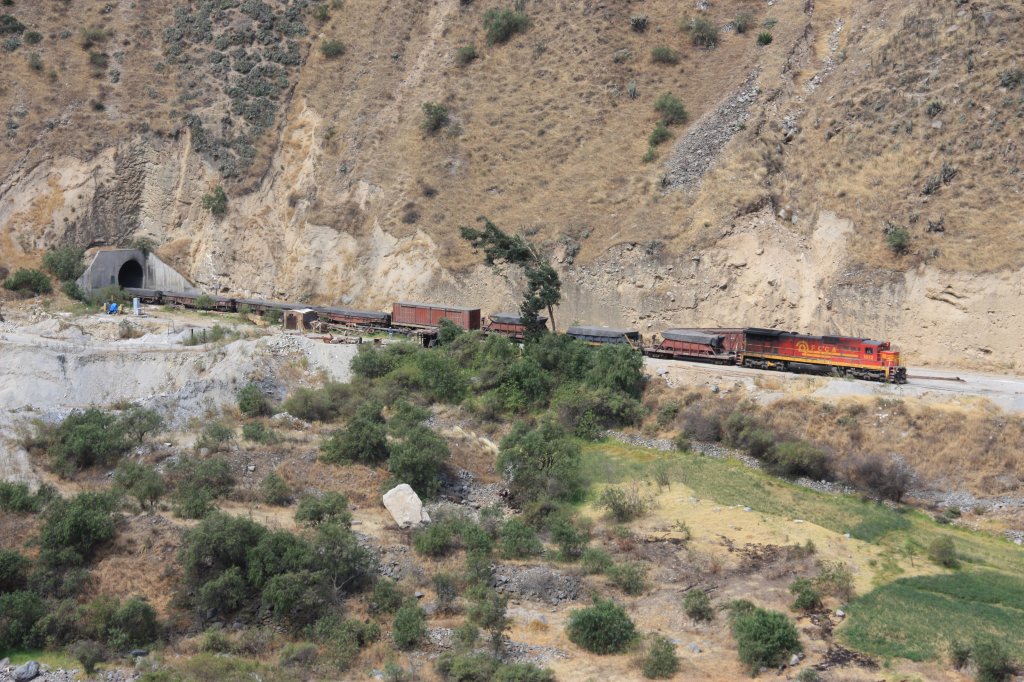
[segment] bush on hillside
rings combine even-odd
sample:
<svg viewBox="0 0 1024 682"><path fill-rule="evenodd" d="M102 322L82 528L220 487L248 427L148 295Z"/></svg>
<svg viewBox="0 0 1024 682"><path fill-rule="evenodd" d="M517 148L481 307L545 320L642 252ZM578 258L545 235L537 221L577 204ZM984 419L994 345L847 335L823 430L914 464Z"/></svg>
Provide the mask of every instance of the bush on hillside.
<svg viewBox="0 0 1024 682"><path fill-rule="evenodd" d="M210 193L206 194L202 197L202 206L213 215L219 217L226 214L228 206L228 198L222 185L217 185Z"/></svg>
<svg viewBox="0 0 1024 682"><path fill-rule="evenodd" d="M436 132L449 124L449 117L448 108L443 104L431 102L426 102L422 104L423 118L421 125L422 129L428 134Z"/></svg>
<svg viewBox="0 0 1024 682"><path fill-rule="evenodd" d="M333 492L328 492L318 497L309 495L300 498L294 521L315 527L323 523L334 523L346 528L350 528L352 518L347 497L341 493Z"/></svg>
<svg viewBox="0 0 1024 682"><path fill-rule="evenodd" d="M4 287L9 290L18 292L24 294L49 294L52 290L52 285L49 277L44 273L38 270L32 269L20 268L12 275L7 278L4 282Z"/></svg>
<svg viewBox="0 0 1024 682"><path fill-rule="evenodd" d="M195 446L197 450L206 449L212 452L217 452L227 450L229 445L235 438L235 430L223 422L215 421L210 422L205 425Z"/></svg>
<svg viewBox="0 0 1024 682"><path fill-rule="evenodd" d="M261 484L261 490L263 501L267 504L277 506L284 506L291 503L291 491L286 482L275 472L270 472L263 480Z"/></svg>
<svg viewBox="0 0 1024 682"><path fill-rule="evenodd" d="M30 566L29 560L16 551L7 549L0 549L0 593L14 592L24 589L27 583L28 570Z"/></svg>
<svg viewBox="0 0 1024 682"><path fill-rule="evenodd" d="M45 253L42 260L43 267L61 282L76 281L84 272L86 267L83 261L84 251L72 246L49 250Z"/></svg>
<svg viewBox="0 0 1024 682"><path fill-rule="evenodd" d="M691 39L694 46L708 48L712 48L718 45L719 39L719 34L718 27L709 18L700 16L693 19L684 25L684 29L691 34Z"/></svg>
<svg viewBox="0 0 1024 682"><path fill-rule="evenodd" d="M655 111L660 114L662 123L667 126L677 124L681 124L687 122L689 115L680 99L670 93L663 93L655 102L654 107Z"/></svg>
<svg viewBox="0 0 1024 682"><path fill-rule="evenodd" d="M484 26L487 32L487 45L506 43L515 34L524 32L529 28L530 20L525 13L508 9L488 9L484 15Z"/></svg>
<svg viewBox="0 0 1024 682"><path fill-rule="evenodd" d="M32 648L32 634L35 623L46 614L47 608L45 601L38 594L28 591L18 591L0 595L0 651L12 651Z"/></svg>
<svg viewBox="0 0 1024 682"><path fill-rule="evenodd" d="M116 486L138 501L140 508L153 510L166 489L163 477L152 467L143 463L126 460L121 460L115 472L114 482Z"/></svg>
<svg viewBox="0 0 1024 682"><path fill-rule="evenodd" d="M371 464L383 461L388 458L389 450L386 438L385 420L381 412L381 404L374 402L367 402L359 407L345 429L334 433L321 444L321 460L331 463L357 462Z"/></svg>
<svg viewBox="0 0 1024 682"><path fill-rule="evenodd" d="M437 493L441 484L440 475L445 462L450 458L450 451L445 440L425 426L414 426L405 430L405 438L390 447L389 470L392 475L392 480L395 484L404 483L409 485L423 498L433 498Z"/></svg>
<svg viewBox="0 0 1024 682"><path fill-rule="evenodd" d="M334 59L341 56L345 53L346 49L342 41L335 39L328 39L320 44L320 51L323 56L328 59Z"/></svg>
<svg viewBox="0 0 1024 682"><path fill-rule="evenodd" d="M41 486L36 493L32 493L29 484L9 481L0 481L0 511L18 513L35 513L42 510L48 501L54 497L54 489L45 485Z"/></svg>
<svg viewBox="0 0 1024 682"><path fill-rule="evenodd" d="M642 594L646 587L646 569L643 564L636 562L629 562L621 564L615 565L606 572L612 584L616 585L626 594L632 596Z"/></svg>
<svg viewBox="0 0 1024 682"><path fill-rule="evenodd" d="M76 411L69 414L53 432L53 440L49 450L56 470L63 475L68 475L75 469L98 465L111 466L131 447L124 436L124 431L114 416L93 408L83 411Z"/></svg>
<svg viewBox="0 0 1024 682"><path fill-rule="evenodd" d="M794 476L804 476L816 480L828 479L831 475L828 460L826 453L809 443L802 441L789 441L775 444L772 452L771 461L772 469L783 475Z"/></svg>
<svg viewBox="0 0 1024 682"><path fill-rule="evenodd" d="M622 653L633 644L637 636L635 626L622 607L616 605L610 600L595 599L592 606L571 612L566 630L570 641L595 654L609 654Z"/></svg>
<svg viewBox="0 0 1024 682"><path fill-rule="evenodd" d="M173 497L175 508L175 514L182 518L198 519L204 517L213 510L213 501L227 494L233 487L235 482L227 462L219 457L203 460L190 457L183 457L168 470L168 477L174 488Z"/></svg>
<svg viewBox="0 0 1024 682"><path fill-rule="evenodd" d="M137 442L143 441L146 436L157 431L163 425L163 420L158 412L133 404L128 409L124 410L118 418L117 427Z"/></svg>
<svg viewBox="0 0 1024 682"><path fill-rule="evenodd" d="M959 567L960 563L956 548L953 539L947 536L936 539L928 546L928 556L930 560L944 567L954 569Z"/></svg>
<svg viewBox="0 0 1024 682"><path fill-rule="evenodd" d="M501 529L500 550L502 557L508 559L521 559L540 555L543 550L543 546L533 529L518 518L512 518L505 522Z"/></svg>
<svg viewBox="0 0 1024 682"><path fill-rule="evenodd" d="M655 46L651 52L651 58L652 62L656 63L673 65L678 64L680 58L679 53L666 46Z"/></svg>
<svg viewBox="0 0 1024 682"><path fill-rule="evenodd" d="M679 667L678 658L675 651L675 646L670 640L663 636L657 636L651 643L642 664L642 670L644 677L651 679L668 679L674 676Z"/></svg>
<svg viewBox="0 0 1024 682"><path fill-rule="evenodd" d="M795 596L795 600L791 607L795 610L808 611L819 610L822 606L820 593L816 590L812 581L806 578L799 578L790 585L789 590L791 594Z"/></svg>
<svg viewBox="0 0 1024 682"><path fill-rule="evenodd" d="M559 425L549 420L545 420L534 430L524 423L518 421L507 436L501 441L497 469L508 486L510 495L516 503L522 505L537 499L568 500L577 498L583 487L580 469L580 448Z"/></svg>
<svg viewBox="0 0 1024 682"><path fill-rule="evenodd" d="M791 655L802 651L797 631L794 625L784 614L756 607L751 610L745 610L733 618L732 631L737 642L739 658L755 674L762 667L776 667L786 662Z"/></svg>
<svg viewBox="0 0 1024 682"><path fill-rule="evenodd" d="M699 588L695 588L687 592L683 600L684 609L688 616L694 620L700 622L708 622L713 620L715 613L707 592Z"/></svg>
<svg viewBox="0 0 1024 682"><path fill-rule="evenodd" d="M595 505L599 508L606 509L611 519L618 523L625 523L641 517L648 511L650 504L648 500L643 498L635 486L629 489L625 489L618 487L610 486L603 489Z"/></svg>
<svg viewBox="0 0 1024 682"><path fill-rule="evenodd" d="M116 533L113 514L118 505L113 495L106 493L81 492L69 500L55 499L47 509L44 524L39 533L39 542L41 549L41 559L47 564L53 566L76 566L84 564L91 560L100 546L112 539Z"/></svg>
<svg viewBox="0 0 1024 682"><path fill-rule="evenodd" d="M976 682L1004 682L1012 677L1016 671L1016 666L1005 643L994 637L982 634L976 637L972 647L972 657L977 668Z"/></svg>
<svg viewBox="0 0 1024 682"><path fill-rule="evenodd" d="M269 401L262 391L259 386L253 383L249 383L238 392L237 400L240 412L245 416L254 417L262 416L270 414L271 410L271 406Z"/></svg>
<svg viewBox="0 0 1024 682"><path fill-rule="evenodd" d="M423 639L426 634L425 620L426 620L425 612L414 603L410 602L398 610L394 618L392 636L395 646L400 649L410 649L414 647Z"/></svg>
<svg viewBox="0 0 1024 682"><path fill-rule="evenodd" d="M106 649L101 643L94 640L79 640L67 647L67 654L80 662L86 675L91 676L95 673L98 664L108 660L108 655Z"/></svg>

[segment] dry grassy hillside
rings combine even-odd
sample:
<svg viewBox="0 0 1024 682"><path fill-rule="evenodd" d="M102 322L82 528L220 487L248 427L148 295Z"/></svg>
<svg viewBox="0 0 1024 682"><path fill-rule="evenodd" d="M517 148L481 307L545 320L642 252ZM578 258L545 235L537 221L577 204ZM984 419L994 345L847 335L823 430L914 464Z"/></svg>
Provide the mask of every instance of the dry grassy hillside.
<svg viewBox="0 0 1024 682"><path fill-rule="evenodd" d="M529 26L504 43L488 44L485 14L508 6L497 2L354 0L347 2L196 0L169 5L122 2L31 3L19 0L2 9L24 27L6 23L2 103L8 144L0 150L0 265L29 264L54 243L126 243L142 235L161 243L160 252L205 288L380 307L401 296L475 301L486 308L509 306L516 284L481 270L456 230L483 214L546 245L570 286L564 318L659 325L722 322L771 324L895 338L922 360L948 361L951 344L964 361L1011 367L1024 360L1013 340L1014 276L1020 262L1019 170L1024 78L1016 55L1023 28L1014 6L989 0L950 3L828 0L673 2L521 1ZM671 139L646 156L658 98L668 92L682 100L689 121L669 126ZM213 218L200 200L218 184L228 192L227 215ZM425 102L445 105L449 122L430 134L423 128ZM696 45L695 19L718 29L716 47ZM905 230L905 253L894 253L885 235ZM762 253L784 281L751 264ZM459 49L473 45L476 59L459 59ZM1012 297L1002 309L986 296ZM965 327L976 331L967 341L955 341Z"/></svg>

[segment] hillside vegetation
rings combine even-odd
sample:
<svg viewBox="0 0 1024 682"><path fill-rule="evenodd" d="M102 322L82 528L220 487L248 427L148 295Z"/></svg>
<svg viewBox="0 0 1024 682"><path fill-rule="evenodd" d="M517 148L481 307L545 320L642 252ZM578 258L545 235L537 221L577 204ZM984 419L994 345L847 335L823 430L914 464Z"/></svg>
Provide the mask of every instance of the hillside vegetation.
<svg viewBox="0 0 1024 682"><path fill-rule="evenodd" d="M543 244L575 289L565 302L570 317L608 323L780 325L895 338L923 360L1012 366L1022 360L1006 328L1015 302L1011 271L1021 263L1020 148L1024 83L1015 48L1024 29L1014 8L994 0L875 2L781 0L769 6L737 0L693 6L669 2L520 2L513 7L489 0L398 3L387 0L192 0L171 6L121 2L30 3L4 5L6 76L1 92L8 144L0 152L0 265L11 270L37 262L45 246L127 244L143 236L159 245L158 252L206 288L378 306L406 296L466 300L497 310L515 299L514 285L481 269L457 231L482 214ZM215 213L202 199L224 191ZM949 343L961 354L947 361Z"/></svg>

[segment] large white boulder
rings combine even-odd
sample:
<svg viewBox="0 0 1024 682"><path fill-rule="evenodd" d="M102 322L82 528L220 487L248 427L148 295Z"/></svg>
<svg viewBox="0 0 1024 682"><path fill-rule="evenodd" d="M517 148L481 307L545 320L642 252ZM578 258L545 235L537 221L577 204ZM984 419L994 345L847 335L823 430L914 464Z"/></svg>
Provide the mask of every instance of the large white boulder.
<svg viewBox="0 0 1024 682"><path fill-rule="evenodd" d="M430 521L429 515L424 511L421 500L412 488L407 484L402 483L383 495L383 503L399 527L405 529L419 526Z"/></svg>

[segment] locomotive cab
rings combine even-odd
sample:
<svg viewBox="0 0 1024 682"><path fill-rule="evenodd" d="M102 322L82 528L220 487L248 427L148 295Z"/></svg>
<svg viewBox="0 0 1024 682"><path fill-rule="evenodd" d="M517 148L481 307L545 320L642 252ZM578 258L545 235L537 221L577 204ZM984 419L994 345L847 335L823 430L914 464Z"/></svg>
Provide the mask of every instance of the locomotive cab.
<svg viewBox="0 0 1024 682"><path fill-rule="evenodd" d="M882 363L885 368L887 380L899 384L906 383L906 367L902 365L899 351L891 348L889 341L879 345L878 360Z"/></svg>

